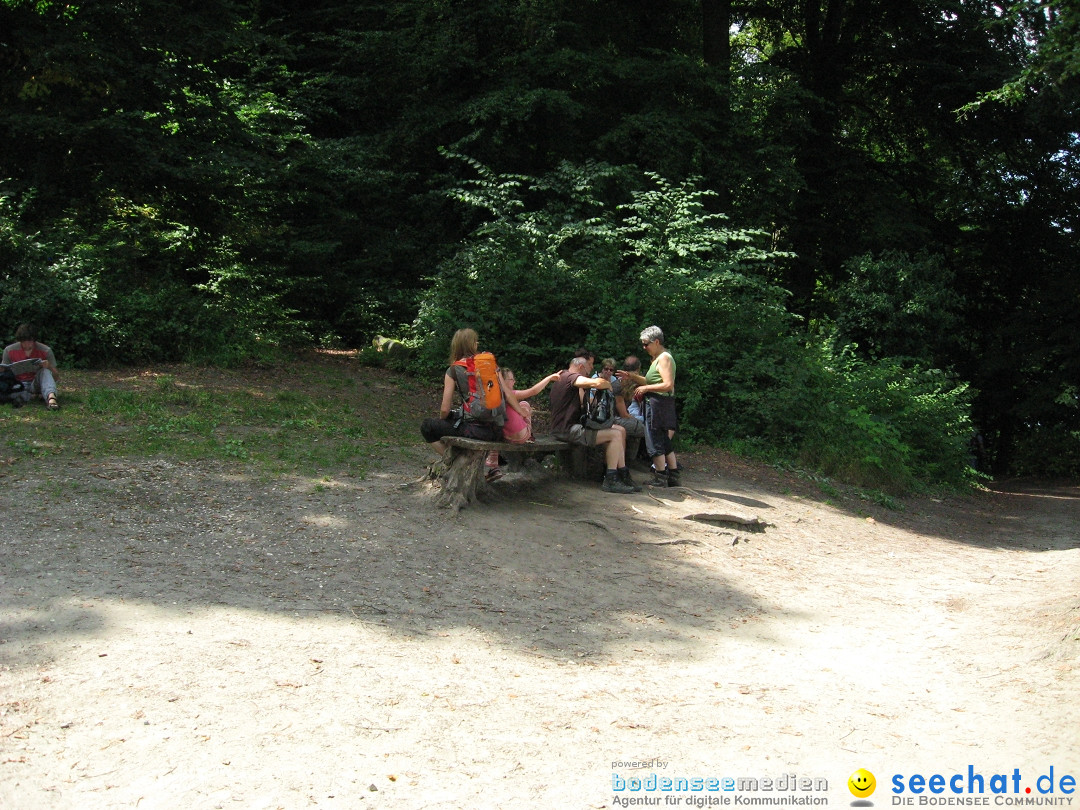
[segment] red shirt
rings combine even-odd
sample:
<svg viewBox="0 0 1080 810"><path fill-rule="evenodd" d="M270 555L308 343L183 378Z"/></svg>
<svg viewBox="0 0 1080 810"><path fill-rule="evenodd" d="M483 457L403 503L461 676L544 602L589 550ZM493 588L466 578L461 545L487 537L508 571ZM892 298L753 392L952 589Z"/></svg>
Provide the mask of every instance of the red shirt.
<svg viewBox="0 0 1080 810"><path fill-rule="evenodd" d="M36 342L33 349L29 352L23 350L20 343L9 345L3 352L3 361L6 365L28 359L37 358L47 362L52 362L52 351L48 346ZM16 375L18 380L22 382L32 381L37 373L32 372Z"/></svg>

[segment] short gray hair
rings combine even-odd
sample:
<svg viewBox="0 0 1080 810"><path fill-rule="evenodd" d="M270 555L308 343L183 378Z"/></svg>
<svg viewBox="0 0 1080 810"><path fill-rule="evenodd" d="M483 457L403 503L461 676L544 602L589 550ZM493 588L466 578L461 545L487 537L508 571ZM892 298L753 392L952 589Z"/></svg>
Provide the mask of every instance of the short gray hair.
<svg viewBox="0 0 1080 810"><path fill-rule="evenodd" d="M661 344L664 344L664 336L662 331L658 326L652 325L643 330L640 335L640 341L647 342L657 341Z"/></svg>
<svg viewBox="0 0 1080 810"><path fill-rule="evenodd" d="M571 369L578 367L582 367L586 366L589 360L588 358L579 355L574 357L571 361L569 367Z"/></svg>

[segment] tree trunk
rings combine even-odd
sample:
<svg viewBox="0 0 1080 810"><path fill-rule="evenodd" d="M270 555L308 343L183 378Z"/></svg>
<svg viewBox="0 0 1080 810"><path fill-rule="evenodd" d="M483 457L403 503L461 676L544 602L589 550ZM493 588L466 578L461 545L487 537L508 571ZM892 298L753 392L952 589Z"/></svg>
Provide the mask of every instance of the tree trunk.
<svg viewBox="0 0 1080 810"><path fill-rule="evenodd" d="M702 38L703 60L705 64L716 69L723 75L726 88L730 75L731 52L730 35L731 0L701 0Z"/></svg>

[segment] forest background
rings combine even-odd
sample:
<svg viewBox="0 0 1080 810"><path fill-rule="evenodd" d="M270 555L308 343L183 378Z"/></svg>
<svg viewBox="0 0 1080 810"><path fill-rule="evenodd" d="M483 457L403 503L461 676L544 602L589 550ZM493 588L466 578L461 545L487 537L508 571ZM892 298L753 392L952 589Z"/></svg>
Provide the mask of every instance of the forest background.
<svg viewBox="0 0 1080 810"><path fill-rule="evenodd" d="M886 490L970 481L974 434L985 441L984 472L1065 476L1080 474L1080 252L1077 241L1080 2L954 0L392 0L384 3L253 0L0 1L0 324L34 321L66 366L189 360L225 364L272 356L295 345L364 346L380 332L407 340L417 374L439 368L454 329L471 324L522 380L560 367L578 344L622 360L645 325L659 323L678 359L682 435Z"/></svg>

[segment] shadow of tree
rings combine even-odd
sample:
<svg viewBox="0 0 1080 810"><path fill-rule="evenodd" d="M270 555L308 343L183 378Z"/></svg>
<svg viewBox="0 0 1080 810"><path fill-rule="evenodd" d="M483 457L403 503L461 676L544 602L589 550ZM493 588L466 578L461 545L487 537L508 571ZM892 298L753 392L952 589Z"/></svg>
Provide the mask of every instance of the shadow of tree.
<svg viewBox="0 0 1080 810"><path fill-rule="evenodd" d="M469 627L528 654L585 662L649 647L652 655L692 658L703 633L764 611L756 596L682 548L700 542L687 536L693 528L636 510L637 496L610 496L589 485L550 481L455 516L432 507L425 493L401 487L406 476L389 471L358 481L257 480L237 467L212 462L182 463L158 459L95 464L46 462L8 486L12 497L24 504L15 533L0 549L3 571L17 572L2 590L5 614L16 618L3 626L7 664L29 665L46 653L35 643L62 634L92 637L103 630L106 619L97 612L102 602L120 600L164 607L222 606L287 615L339 614L407 633L423 635Z"/></svg>

